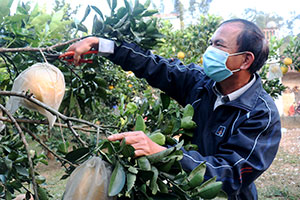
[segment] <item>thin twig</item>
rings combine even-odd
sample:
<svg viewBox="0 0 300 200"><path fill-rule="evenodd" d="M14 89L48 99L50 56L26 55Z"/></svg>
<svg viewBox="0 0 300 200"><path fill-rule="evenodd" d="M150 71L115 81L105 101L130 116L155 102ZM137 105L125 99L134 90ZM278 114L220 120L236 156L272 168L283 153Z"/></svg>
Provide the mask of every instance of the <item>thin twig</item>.
<svg viewBox="0 0 300 200"><path fill-rule="evenodd" d="M71 162L61 157L53 151L45 144L33 133L28 129L22 126L21 128L25 131L30 135L32 136L35 141L36 141L48 151L52 154L58 159L62 161L67 163L73 167L76 168L77 165L75 165Z"/></svg>
<svg viewBox="0 0 300 200"><path fill-rule="evenodd" d="M29 152L29 147L24 134L22 130L17 122L7 109L1 104L0 105L0 109L2 109L11 120L13 122L19 133L25 148L26 152L27 152L28 162L30 168L30 172L31 174L33 187L35 198L37 200L39 200L37 189L37 184L35 180L35 177L33 165L30 153Z"/></svg>
<svg viewBox="0 0 300 200"><path fill-rule="evenodd" d="M37 120L31 119L19 118L15 118L15 120L19 123L37 124L42 124L47 125L49 124L48 120ZM72 126L75 130L79 130L85 132L92 132L97 133L98 131L93 129L87 128L91 126L78 126L74 125ZM54 126L62 127L63 128L68 128L67 124L57 123L58 122L54 123ZM12 123L12 122L9 118L0 116L0 121L2 121ZM100 128L104 129L109 128L117 129L117 127L113 126L105 126L101 125L103 126L99 126L99 130Z"/></svg>
<svg viewBox="0 0 300 200"><path fill-rule="evenodd" d="M82 140L77 132L73 129L71 121L69 121L68 119L67 124L69 128L73 134L81 144L85 147L87 147L86 143Z"/></svg>

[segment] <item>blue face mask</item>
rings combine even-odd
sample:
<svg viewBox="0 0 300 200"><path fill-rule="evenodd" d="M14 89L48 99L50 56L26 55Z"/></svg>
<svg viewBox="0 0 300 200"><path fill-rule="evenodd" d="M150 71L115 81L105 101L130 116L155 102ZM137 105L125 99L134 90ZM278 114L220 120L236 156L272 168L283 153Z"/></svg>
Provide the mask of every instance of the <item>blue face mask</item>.
<svg viewBox="0 0 300 200"><path fill-rule="evenodd" d="M238 69L231 71L226 67L226 62L229 56L233 56L243 54L246 52L240 52L232 54L230 54L226 52L212 46L209 46L205 52L203 56L203 61L204 71L208 77L209 76L212 79L217 82L220 82L231 76L234 72L240 71L240 69Z"/></svg>

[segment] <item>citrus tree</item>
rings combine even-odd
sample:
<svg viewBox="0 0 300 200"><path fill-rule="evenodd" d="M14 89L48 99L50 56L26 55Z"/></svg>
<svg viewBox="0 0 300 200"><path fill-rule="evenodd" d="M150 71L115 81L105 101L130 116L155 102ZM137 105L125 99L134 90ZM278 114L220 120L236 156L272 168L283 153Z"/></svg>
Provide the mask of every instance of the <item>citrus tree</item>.
<svg viewBox="0 0 300 200"><path fill-rule="evenodd" d="M284 66L289 66L290 68L295 70L298 71L300 70L300 61L299 57L300 51L300 47L299 36L293 36L295 37L291 37L289 42L283 53L283 57L282 64L286 65Z"/></svg>
<svg viewBox="0 0 300 200"><path fill-rule="evenodd" d="M22 71L36 62L44 62L48 55L64 51L69 43L56 44L63 40L69 40L81 32L87 35L87 29L82 23L93 9L96 12L91 34L115 40L118 45L120 41L135 42L145 48L151 48L158 43L162 35L157 28L157 19L150 17L157 11L147 10L151 1L141 4L137 1L133 4L125 0L125 6L117 8L117 0L107 1L112 13L108 16L103 15L100 9L94 6L88 6L81 22L74 22L71 17L74 12L70 12L68 5L58 3L51 16L38 6L32 8L30 4L19 4L16 13L11 14L9 10L13 0L1 1L1 6L6 12L0 16L1 30L1 47L0 73L1 99L0 105L1 113L1 120L5 121L6 127L0 139L0 198L7 199L12 199L18 191L26 194L26 199L33 195L38 199L49 199L52 195L41 185L47 180L35 170L38 163L47 163L46 156L41 152L36 152L30 148L27 141L29 138L37 142L54 155L66 170L66 174L61 178L67 178L77 166L93 156L98 156L111 165L113 169L108 192L110 196L117 196L124 198L150 199L155 197L173 199L192 199L221 197L226 198L226 194L220 190L223 184L214 177L204 182L205 162L191 172L184 172L179 162L182 157L181 148L196 149L195 145L189 144L195 124L192 120L193 114L193 108L189 105L182 109L167 96L156 91L145 84L144 80L138 80L128 72L124 72L104 58L92 57L93 63L84 64L81 69L74 68L59 60L52 61L64 74L67 86L65 96L59 112L52 110L27 93L15 94L2 90L10 90L14 79ZM122 142L110 142L105 138L109 135L117 132L135 130L144 131L152 140L161 145L170 145L167 150L151 156L135 158L133 147ZM66 125L58 124L60 128L53 128L49 136L44 120L30 120L43 118L35 112L21 109L17 112L18 119L11 115L3 105L11 95L17 95L46 109L53 114L58 116ZM46 135L47 141L41 140ZM75 126L81 123L85 126ZM69 128L62 131L65 126Z"/></svg>
<svg viewBox="0 0 300 200"><path fill-rule="evenodd" d="M202 56L206 49L209 45L209 41L222 20L222 18L212 15L201 15L199 19L198 23L194 25L190 25L183 29L179 30L173 30L172 25L169 21L162 21L160 27L160 32L166 36L161 39L161 43L155 47L155 53L168 58L172 57L181 59L185 64L192 63L196 63L202 66Z"/></svg>

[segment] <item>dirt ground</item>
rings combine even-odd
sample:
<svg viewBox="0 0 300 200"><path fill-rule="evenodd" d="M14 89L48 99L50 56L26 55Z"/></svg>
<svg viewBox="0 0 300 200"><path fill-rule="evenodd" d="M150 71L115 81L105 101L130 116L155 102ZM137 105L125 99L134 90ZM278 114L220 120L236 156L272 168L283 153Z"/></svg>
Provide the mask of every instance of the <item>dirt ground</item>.
<svg viewBox="0 0 300 200"><path fill-rule="evenodd" d="M256 180L256 185L258 189L260 199L283 199L300 200L300 129L283 129L282 133L282 137L279 149L276 157L269 169L260 177Z"/></svg>
<svg viewBox="0 0 300 200"><path fill-rule="evenodd" d="M280 145L280 148L282 148L282 150L291 154L298 155L299 157L300 153L300 129L293 129L287 130L289 129L283 129L282 133L282 137Z"/></svg>

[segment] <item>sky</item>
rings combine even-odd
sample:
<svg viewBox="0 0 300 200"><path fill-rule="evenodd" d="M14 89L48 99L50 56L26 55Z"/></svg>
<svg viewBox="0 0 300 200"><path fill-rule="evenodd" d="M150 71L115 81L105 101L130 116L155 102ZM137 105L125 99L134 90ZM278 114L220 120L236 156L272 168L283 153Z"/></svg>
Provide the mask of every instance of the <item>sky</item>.
<svg viewBox="0 0 300 200"><path fill-rule="evenodd" d="M279 1L275 0L253 0L249 1L241 0L213 0L210 6L210 11L208 12L219 15L223 17L223 19L227 19L233 16L237 16L241 17L243 12L247 8L252 8L258 11L262 11L265 13L275 13L284 18L284 21L291 19L292 15L291 14L293 11L296 15L300 14L300 0L283 0ZM294 24L294 34L300 33L300 20L296 20ZM282 29L282 35L287 33Z"/></svg>
<svg viewBox="0 0 300 200"><path fill-rule="evenodd" d="M300 0L285 0L281 1L273 0L220 0L213 0L210 6L209 13L218 15L223 17L223 19L228 19L233 16L242 17L243 11L247 8L253 8L258 11L262 11L266 13L275 13L287 20L291 18L291 12L294 12L296 14L300 14ZM85 9L88 5L94 5L101 9L101 11L109 10L107 4L107 0L65 0L66 2L70 2L74 7L77 5L82 5L77 16L79 20L83 17ZM21 0L24 1L31 1L34 5L37 1L41 5L46 4L49 8L54 4L54 0ZM164 0L165 6L165 11L172 11L173 7L173 0ZM294 34L300 33L300 20L296 20L295 23ZM184 2L188 2L188 0L180 0L184 5L188 5L188 3L185 4ZM123 0L118 0L118 4L123 5ZM158 5L159 5L160 0L152 0ZM91 21L93 15L91 15L86 21ZM18 0L14 0L14 4L17 4ZM145 0L140 0L140 2L145 2Z"/></svg>

